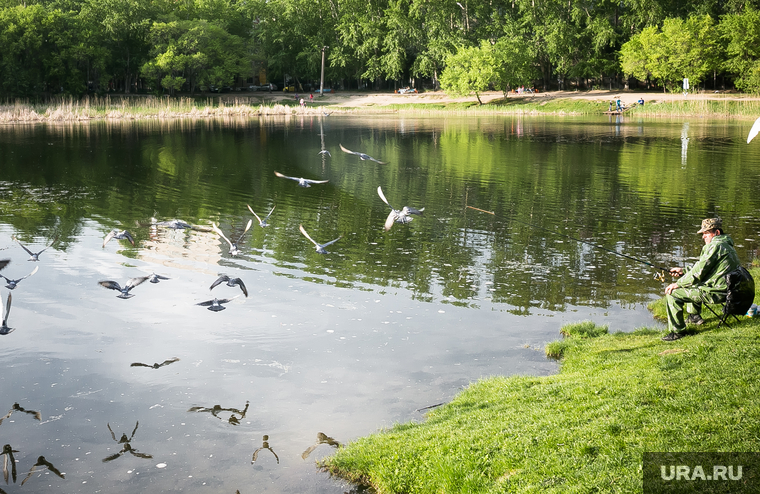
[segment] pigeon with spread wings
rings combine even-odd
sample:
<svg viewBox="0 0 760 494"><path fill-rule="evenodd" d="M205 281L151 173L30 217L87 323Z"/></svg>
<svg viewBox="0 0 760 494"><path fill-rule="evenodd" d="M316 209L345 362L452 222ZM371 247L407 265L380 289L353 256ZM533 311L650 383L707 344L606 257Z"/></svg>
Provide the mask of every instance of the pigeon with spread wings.
<svg viewBox="0 0 760 494"><path fill-rule="evenodd" d="M236 242L233 242L228 239L218 227L215 223L212 222L212 229L218 234L231 246L229 251L230 255L235 256L241 252L238 247L238 244L240 241L250 228L252 224L252 220L249 220L243 232L238 238Z"/></svg>
<svg viewBox="0 0 760 494"><path fill-rule="evenodd" d="M126 230L119 231L114 229L105 236L102 246L105 247L108 242L112 239L122 240L124 239L128 240L133 247L136 244L130 232Z"/></svg>
<svg viewBox="0 0 760 494"><path fill-rule="evenodd" d="M324 254L328 253L324 248L336 242L342 238L342 236L330 241L323 244L320 244L313 240L310 236L306 231L302 225L299 225L299 228L302 234L315 245L317 253Z"/></svg>
<svg viewBox="0 0 760 494"><path fill-rule="evenodd" d="M121 292L117 297L119 298L126 299L133 297L134 295L129 293L131 289L141 284L145 281L150 279L150 276L130 278L122 288L118 282L109 280L99 281L98 284L105 288L115 290Z"/></svg>
<svg viewBox="0 0 760 494"><path fill-rule="evenodd" d="M225 282L227 286L234 287L237 285L242 291L246 298L248 296L248 292L246 287L242 279L238 278L232 278L226 274L222 274L212 283L209 289L212 290L217 286Z"/></svg>
<svg viewBox="0 0 760 494"><path fill-rule="evenodd" d="M367 160L376 162L380 164L386 164L386 163L379 160L368 155L364 153L358 152L356 152L349 150L340 144L339 143L340 149L346 153L351 154L358 156L361 160L365 161Z"/></svg>
<svg viewBox="0 0 760 494"><path fill-rule="evenodd" d="M209 310L215 312L220 311L227 309L223 305L238 297L238 295L229 299L219 299L215 298L211 300L198 303L195 305L204 306Z"/></svg>
<svg viewBox="0 0 760 494"><path fill-rule="evenodd" d="M425 208L417 209L405 206L400 210L395 209L390 205L383 192L381 186L378 186L377 192L379 196L391 209L384 226L386 231L390 230L394 223L394 222L404 224L411 222L413 219L410 215L414 214L417 215L422 215Z"/></svg>
<svg viewBox="0 0 760 494"><path fill-rule="evenodd" d="M274 174L278 177L293 180L297 182L299 186L304 187L311 187L311 184L321 184L328 183L330 180L318 180L310 179L295 177L287 176L276 171L275 170Z"/></svg>
<svg viewBox="0 0 760 494"><path fill-rule="evenodd" d="M30 256L29 261L35 261L35 262L39 261L39 256L46 250L50 247L57 241L57 236L52 243L40 251L36 253L32 252L25 246L14 236L13 238Z"/></svg>
<svg viewBox="0 0 760 494"><path fill-rule="evenodd" d="M258 220L261 227L265 227L269 225L268 224L267 222L269 218L274 210L276 206L273 206L269 213L267 215L263 220L256 214L250 206L251 205L247 205L249 210L256 218Z"/></svg>
<svg viewBox="0 0 760 494"><path fill-rule="evenodd" d="M36 266L32 272L27 275L15 280L9 278L3 275L0 275L0 277L4 278L5 279L7 283L6 288L10 289L11 290L15 289L18 283L24 279L29 277L33 275L38 271L39 267L40 266Z"/></svg>

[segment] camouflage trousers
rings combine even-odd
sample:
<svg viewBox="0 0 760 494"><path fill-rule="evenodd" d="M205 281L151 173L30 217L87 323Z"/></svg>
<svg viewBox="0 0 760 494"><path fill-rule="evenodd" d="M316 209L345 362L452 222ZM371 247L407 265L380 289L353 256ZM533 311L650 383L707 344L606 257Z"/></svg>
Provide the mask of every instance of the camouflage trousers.
<svg viewBox="0 0 760 494"><path fill-rule="evenodd" d="M678 332L685 329L684 308L686 308L686 312L690 314L700 314L704 303L711 304L717 304L725 302L727 295L723 292L718 292L695 287L693 288L679 288L675 290L670 294L666 296L668 327L671 332Z"/></svg>

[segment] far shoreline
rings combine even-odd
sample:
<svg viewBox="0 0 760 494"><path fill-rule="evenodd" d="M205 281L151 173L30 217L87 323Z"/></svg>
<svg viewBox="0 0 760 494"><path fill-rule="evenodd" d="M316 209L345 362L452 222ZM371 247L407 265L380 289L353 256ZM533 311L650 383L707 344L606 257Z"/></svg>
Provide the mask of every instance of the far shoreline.
<svg viewBox="0 0 760 494"><path fill-rule="evenodd" d="M65 122L210 118L312 115L321 116L325 113L349 114L416 113L436 114L543 115L602 115L617 99L628 109L623 114L644 117L686 117L752 119L760 117L760 97L732 92L701 92L691 94L630 91L593 90L589 91L557 91L504 96L499 90L479 93L483 104L479 105L474 94L467 97L452 97L441 91L401 94L386 92L356 92L342 91L321 95L312 93L256 92L237 92L218 94L181 95L177 97L126 94L85 97L79 100L61 98L45 103L32 103L19 99L0 104L0 123ZM644 106L637 106L638 99L644 99ZM299 105L302 97L305 105Z"/></svg>

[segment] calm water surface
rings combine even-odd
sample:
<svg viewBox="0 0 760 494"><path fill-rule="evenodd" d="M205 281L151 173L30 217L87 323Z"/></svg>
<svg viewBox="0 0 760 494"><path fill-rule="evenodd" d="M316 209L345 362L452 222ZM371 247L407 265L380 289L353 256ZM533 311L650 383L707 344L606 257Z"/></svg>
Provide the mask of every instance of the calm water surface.
<svg viewBox="0 0 760 494"><path fill-rule="evenodd" d="M202 492L340 493L352 488L317 471L314 462L333 451L320 433L343 443L397 422L422 419L419 408L450 400L463 386L490 375L547 375L558 369L542 352L564 323L590 319L622 331L656 325L645 306L665 288L649 266L594 248L593 243L661 266L682 265L699 255L701 218L721 214L744 262L757 258L760 235L760 145L745 145L749 122L500 117L436 118L333 116L323 118L16 126L0 128L0 259L12 260L2 274L14 280L40 268L14 290L0 289L3 302L12 292L11 334L0 337L0 413L13 412L0 423L0 442L15 449L17 477L1 487L6 492ZM230 257L228 245L209 229L212 221L235 240L251 217L246 204L262 216L275 207L266 229L255 224L240 242L241 255ZM393 206L426 208L411 224L382 229L389 209L376 194L380 185ZM137 286L128 301L97 285L102 280L125 281L154 272L171 279ZM250 296L224 284L208 291L220 273L243 279ZM103 237L113 228L130 230L137 245L115 239L102 248ZM299 223L320 243L342 236L321 256L299 231ZM151 225L152 220L184 220L198 228L178 231ZM273 173L330 181L306 189ZM210 312L196 303L235 296L222 312ZM340 152L339 144L387 162L383 165ZM26 478L40 455L66 476L64 480L40 465ZM13 236L34 252L52 244L33 264ZM467 204L496 214L466 209Z"/></svg>

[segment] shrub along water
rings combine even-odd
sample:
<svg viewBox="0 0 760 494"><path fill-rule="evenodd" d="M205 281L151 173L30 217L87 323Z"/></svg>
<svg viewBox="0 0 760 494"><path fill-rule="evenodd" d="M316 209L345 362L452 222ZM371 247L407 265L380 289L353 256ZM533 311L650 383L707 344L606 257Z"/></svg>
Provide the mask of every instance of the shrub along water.
<svg viewBox="0 0 760 494"><path fill-rule="evenodd" d="M349 444L321 463L323 469L350 481L374 487L379 493L506 492L641 492L643 452L757 451L760 414L758 367L760 363L760 318L747 319L731 327L716 329L717 321L711 313L695 335L671 343L660 341L663 331L646 327L633 332L608 334L605 328L586 322L563 328L566 342L560 374L544 377L495 377L473 384L450 403L429 413L423 423L400 424ZM662 302L653 306L655 316L663 316ZM753 268L753 277L760 278L760 269Z"/></svg>

